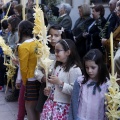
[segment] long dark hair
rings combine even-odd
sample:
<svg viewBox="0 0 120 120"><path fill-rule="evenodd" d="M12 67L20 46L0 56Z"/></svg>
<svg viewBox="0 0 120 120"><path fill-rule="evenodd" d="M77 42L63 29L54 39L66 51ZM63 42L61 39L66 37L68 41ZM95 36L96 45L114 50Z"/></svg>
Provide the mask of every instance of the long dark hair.
<svg viewBox="0 0 120 120"><path fill-rule="evenodd" d="M96 62L94 63L98 65L98 72L99 70L98 75L98 80L97 85L98 85L102 84L108 80L105 78L109 78L109 74L106 66L103 59L103 54L97 49L92 49L84 56L83 61L83 65L85 78L83 82L83 84L87 82L89 78L89 76L86 71L85 66L85 62L90 60Z"/></svg>
<svg viewBox="0 0 120 120"><path fill-rule="evenodd" d="M52 29L57 30L61 30L62 28L60 25L56 24L55 24L51 26L50 27L48 31L48 36L50 33L51 28ZM53 53L54 53L54 49L50 43L48 45L50 48L50 52ZM63 31L61 35L61 38L64 39L66 38L65 32Z"/></svg>
<svg viewBox="0 0 120 120"><path fill-rule="evenodd" d="M61 30L62 28L60 25L56 24L55 24L51 26L50 27L48 31L48 36L49 34L51 29L57 30ZM61 35L61 38L64 39L66 38L65 32L63 31Z"/></svg>
<svg viewBox="0 0 120 120"><path fill-rule="evenodd" d="M18 30L18 24L19 24L21 20L16 16L12 15L14 16L10 16L12 17L8 18L8 22L11 26L12 27L12 31L11 32L13 33Z"/></svg>
<svg viewBox="0 0 120 120"><path fill-rule="evenodd" d="M21 23L20 21L19 28L19 32L20 34L19 43L21 43L23 39L23 37L27 36L26 37L34 38L33 37L32 31L33 31L34 24L28 21L22 21Z"/></svg>
<svg viewBox="0 0 120 120"><path fill-rule="evenodd" d="M80 59L78 53L76 49L76 47L73 41L69 39L63 39L57 42L57 43L61 44L65 52L66 51L70 50L70 55L69 55L67 60L64 66L62 67L64 67L64 71L66 72L70 71L69 70L72 66L76 65L76 67L78 67L82 68L81 65ZM62 65L62 63L58 61L56 61L55 68L60 65Z"/></svg>

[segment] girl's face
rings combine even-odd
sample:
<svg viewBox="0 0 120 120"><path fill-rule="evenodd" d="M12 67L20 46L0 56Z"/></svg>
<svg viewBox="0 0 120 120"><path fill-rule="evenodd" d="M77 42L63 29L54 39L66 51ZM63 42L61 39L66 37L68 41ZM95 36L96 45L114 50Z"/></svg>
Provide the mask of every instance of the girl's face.
<svg viewBox="0 0 120 120"><path fill-rule="evenodd" d="M63 63L66 63L67 59L70 54L70 53L69 49L68 51L64 51L64 50L61 44L59 43L58 42L55 46L55 50L56 60Z"/></svg>
<svg viewBox="0 0 120 120"><path fill-rule="evenodd" d="M95 11L94 7L92 10L92 15L94 19L98 19L100 16L100 12Z"/></svg>
<svg viewBox="0 0 120 120"><path fill-rule="evenodd" d="M15 8L14 10L15 14L18 15L20 14L18 12Z"/></svg>
<svg viewBox="0 0 120 120"><path fill-rule="evenodd" d="M87 73L90 78L96 81L97 81L98 73L98 68L99 68L97 64L93 61L91 60L87 60L89 61L85 61L85 68Z"/></svg>
<svg viewBox="0 0 120 120"><path fill-rule="evenodd" d="M50 39L51 41L50 43L54 48L56 44L59 40L63 39L61 37L60 31L59 33L59 30L51 29L50 29L49 34L50 35L51 35Z"/></svg>
<svg viewBox="0 0 120 120"><path fill-rule="evenodd" d="M12 31L12 27L10 23L8 23L8 31Z"/></svg>

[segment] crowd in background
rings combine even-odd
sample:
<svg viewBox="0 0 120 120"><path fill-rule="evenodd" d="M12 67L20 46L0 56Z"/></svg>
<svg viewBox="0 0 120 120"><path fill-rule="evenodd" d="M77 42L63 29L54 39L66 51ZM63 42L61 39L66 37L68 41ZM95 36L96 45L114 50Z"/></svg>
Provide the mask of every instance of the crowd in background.
<svg viewBox="0 0 120 120"><path fill-rule="evenodd" d="M35 53L35 42L33 39L34 16L33 18L35 4L33 0L28 0L25 10L26 16L24 21L22 13L23 6L19 2L14 0L4 4L2 0L1 0L0 5L0 29L1 27L0 34L4 39L6 44L11 47L14 53L17 51L17 61L16 59L17 66L16 73L13 78L14 84L14 89L11 94L5 97L6 102L13 102L18 100L18 116L17 120L24 120L24 117L27 113L28 120L107 120L105 113L104 101L105 99L104 95L107 91L109 79L110 66L108 58L110 52L109 43L110 33L118 30L120 23L120 1L116 0L109 0L109 8L110 12L107 18L104 17L105 11L104 6L100 4L94 5L90 8L90 5L86 4L82 4L78 6L79 17L73 26L70 14L72 7L67 3L61 3L58 7L52 4L48 6L44 5L40 5L44 13L44 18L46 27L48 27L48 35L50 35L50 39L51 41L47 44L50 48L50 59L55 60L51 67L52 71L51 75L48 79L49 85L50 86L46 87L45 80L46 80L44 71L45 70L41 69L42 77L39 81L35 78L34 73L36 68L37 60ZM4 56L1 46L0 48L0 91L4 93L7 79L6 74L6 66L2 63L4 63ZM120 60L119 37L118 35L114 39L115 56L114 58L115 70L119 79L120 76ZM7 12L8 19L4 19ZM9 84L9 91L11 88L11 84ZM95 105L93 105L93 101L95 101ZM10 10L8 11L10 5L11 4Z"/></svg>

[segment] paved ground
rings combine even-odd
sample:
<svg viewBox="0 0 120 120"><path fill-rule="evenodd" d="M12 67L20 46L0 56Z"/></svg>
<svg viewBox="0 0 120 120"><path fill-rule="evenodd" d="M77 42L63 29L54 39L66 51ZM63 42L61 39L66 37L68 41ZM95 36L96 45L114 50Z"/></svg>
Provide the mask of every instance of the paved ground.
<svg viewBox="0 0 120 120"><path fill-rule="evenodd" d="M18 105L18 103L16 102L6 102L4 98L5 98L5 93L4 92L0 92L0 120L17 120ZM9 92L6 94L11 94Z"/></svg>

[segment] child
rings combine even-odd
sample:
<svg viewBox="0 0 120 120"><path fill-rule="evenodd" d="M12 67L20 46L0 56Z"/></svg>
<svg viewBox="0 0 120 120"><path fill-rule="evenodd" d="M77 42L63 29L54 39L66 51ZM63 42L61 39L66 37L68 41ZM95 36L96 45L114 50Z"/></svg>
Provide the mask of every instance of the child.
<svg viewBox="0 0 120 120"><path fill-rule="evenodd" d="M23 83L21 73L20 68L19 66L16 82L16 88L19 89L20 89L20 91L18 101L18 107L19 105L18 110L17 120L23 120L25 115L25 100L24 96L25 92L25 85L23 85ZM29 38L31 38L34 36L32 34L33 24L29 22L25 21L19 24L19 31L18 29L19 35L18 33L20 40L19 38L19 43L17 49L19 49L19 46ZM16 64L19 64L19 62L18 60Z"/></svg>
<svg viewBox="0 0 120 120"><path fill-rule="evenodd" d="M25 106L27 113L28 119L31 120L38 120L39 118L39 114L35 109L37 104L39 93L40 84L36 79L34 76L35 66L36 68L37 58L35 52L36 43L33 39L33 35L32 33L34 25L31 22L27 21L21 21L19 25L19 31L18 29L19 35L19 43L23 43L18 47L18 54L20 65L20 70L22 78L22 82L25 87ZM24 91L24 86L23 89L20 93L22 96Z"/></svg>
<svg viewBox="0 0 120 120"><path fill-rule="evenodd" d="M12 16L8 18L8 30L10 33L7 40L8 45L10 46L13 51L13 53L17 45L18 39L19 41L18 34L18 24L20 23L20 19L19 18L15 16ZM13 93L9 95L6 96L5 99L7 102L13 102L18 100L19 92L19 90L14 89ZM16 80L17 71L14 76L14 80L15 78ZM15 80L14 81L15 84Z"/></svg>
<svg viewBox="0 0 120 120"><path fill-rule="evenodd" d="M18 24L19 24L21 20L17 17L15 16L11 16L10 18L9 16L8 23L8 29L10 33L10 35L8 37L8 45L14 50L15 50L17 43L19 39L18 38Z"/></svg>
<svg viewBox="0 0 120 120"><path fill-rule="evenodd" d="M85 55L83 60L84 62L85 76L81 76L75 81L73 89L73 93L72 93L70 109L69 116L69 120L105 120L105 104L104 106L105 98L105 94L107 91L108 86L107 84L108 72L106 67L103 61L103 57L101 52L97 49L92 49Z"/></svg>
<svg viewBox="0 0 120 120"><path fill-rule="evenodd" d="M8 24L7 20L3 20L1 23L1 25L0 36L2 36L5 41L6 44L8 37L9 33L7 29L8 28Z"/></svg>
<svg viewBox="0 0 120 120"><path fill-rule="evenodd" d="M62 31L62 27L58 25L54 25L50 26L50 27L48 31L48 35L52 36L48 39L52 40L49 42L50 52L50 59L54 60L54 61L50 68L51 68L51 71L54 67L55 61L56 60L55 56L55 52L54 51L56 43L60 40L65 38L65 34L63 29ZM38 103L36 108L41 114L43 107L45 100L46 102L47 96L45 96L43 91L46 86L45 82L42 82L40 88L39 96Z"/></svg>
<svg viewBox="0 0 120 120"><path fill-rule="evenodd" d="M55 68L53 73L48 80L49 83L54 84L51 86L51 90L47 100L44 105L40 120L58 120L60 119L67 120L69 107L70 105L71 93L73 88L73 84L77 77L81 75L83 73L81 73L79 56L76 50L74 42L71 40L65 39L61 39L63 40L58 41L55 46L55 50L56 60Z"/></svg>

